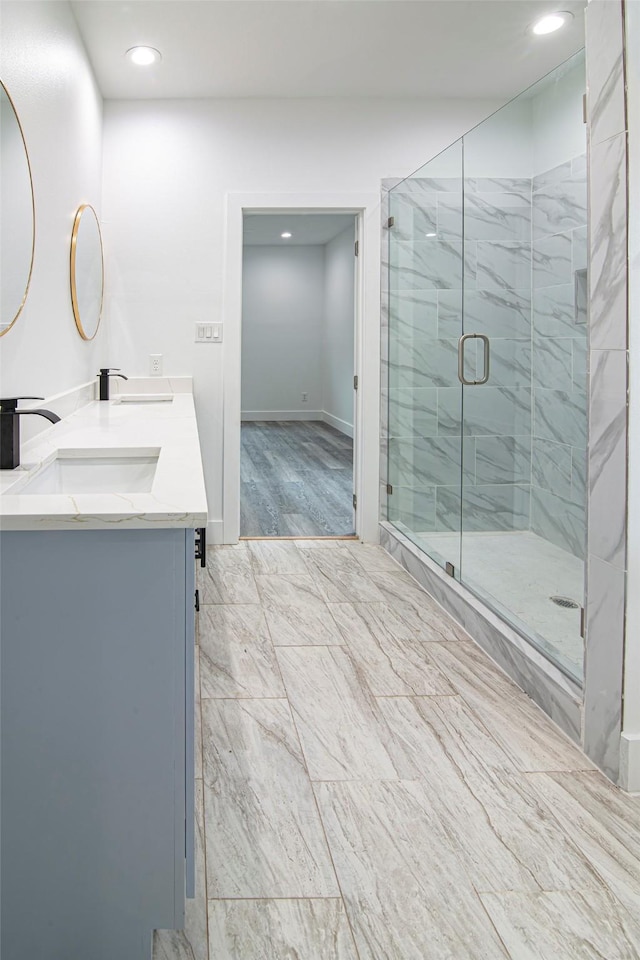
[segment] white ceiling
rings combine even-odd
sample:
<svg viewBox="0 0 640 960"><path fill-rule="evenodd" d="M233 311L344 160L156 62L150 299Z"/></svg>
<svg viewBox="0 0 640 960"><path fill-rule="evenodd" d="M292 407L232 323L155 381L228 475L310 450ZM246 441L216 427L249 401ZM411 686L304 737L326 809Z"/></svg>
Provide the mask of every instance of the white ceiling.
<svg viewBox="0 0 640 960"><path fill-rule="evenodd" d="M104 97L114 99L180 98L397 97L509 99L583 46L583 11L587 0L74 0L72 6ZM526 29L539 15L558 8L575 13L573 21L556 34L535 38ZM162 53L162 63L150 68L135 67L123 57L126 50L137 43L157 47Z"/></svg>
<svg viewBox="0 0 640 960"><path fill-rule="evenodd" d="M290 214L246 214L243 219L243 245L324 245L351 226L355 230L355 215L322 214L301 214L294 213ZM288 239L281 239L282 232L291 232L292 237Z"/></svg>

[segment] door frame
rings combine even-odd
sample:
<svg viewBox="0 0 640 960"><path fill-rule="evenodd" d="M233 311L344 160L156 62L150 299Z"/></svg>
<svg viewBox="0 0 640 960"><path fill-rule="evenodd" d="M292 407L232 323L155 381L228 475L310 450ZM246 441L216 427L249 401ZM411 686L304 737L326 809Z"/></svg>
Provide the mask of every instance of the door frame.
<svg viewBox="0 0 640 960"><path fill-rule="evenodd" d="M355 271L355 369L359 382L355 400L354 445L354 489L357 499L355 530L360 539L371 542L379 541L379 407L380 385L380 199L378 195L357 193L339 194L266 194L228 193L225 198L225 250L223 300L224 346L223 413L223 543L237 544L240 534L241 379L242 315L243 215L253 213L285 214L292 212L353 214L356 218L356 237L359 247Z"/></svg>

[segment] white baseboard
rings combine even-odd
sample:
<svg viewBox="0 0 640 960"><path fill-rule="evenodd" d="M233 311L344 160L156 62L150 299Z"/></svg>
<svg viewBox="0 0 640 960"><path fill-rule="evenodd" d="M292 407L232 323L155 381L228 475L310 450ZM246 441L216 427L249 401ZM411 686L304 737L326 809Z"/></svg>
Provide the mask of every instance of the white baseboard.
<svg viewBox="0 0 640 960"><path fill-rule="evenodd" d="M323 420L323 416L322 411L314 410L291 410L281 411L264 410L262 411L241 411L241 421L296 421Z"/></svg>
<svg viewBox="0 0 640 960"><path fill-rule="evenodd" d="M348 422L334 416L326 411L322 411L321 419L326 423L330 425L340 432L352 438L354 435L353 425L348 423Z"/></svg>
<svg viewBox="0 0 640 960"><path fill-rule="evenodd" d="M622 788L630 792L636 793L640 792L640 733L635 735L622 733L621 738L621 753L620 784Z"/></svg>

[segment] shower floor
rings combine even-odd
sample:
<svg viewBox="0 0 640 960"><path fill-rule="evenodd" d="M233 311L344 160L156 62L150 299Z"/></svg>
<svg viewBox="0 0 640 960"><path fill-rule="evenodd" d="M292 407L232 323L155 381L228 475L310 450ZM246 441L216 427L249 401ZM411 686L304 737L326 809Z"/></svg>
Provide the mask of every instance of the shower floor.
<svg viewBox="0 0 640 960"><path fill-rule="evenodd" d="M550 600L550 596L562 596L572 599L582 606L584 589L584 563L567 552L531 532L464 533L461 580L526 635L531 636L540 649L581 681L583 670L583 641L580 635L580 610L560 607ZM417 545L436 558L453 562L458 576L460 568L459 533L419 533L412 536Z"/></svg>

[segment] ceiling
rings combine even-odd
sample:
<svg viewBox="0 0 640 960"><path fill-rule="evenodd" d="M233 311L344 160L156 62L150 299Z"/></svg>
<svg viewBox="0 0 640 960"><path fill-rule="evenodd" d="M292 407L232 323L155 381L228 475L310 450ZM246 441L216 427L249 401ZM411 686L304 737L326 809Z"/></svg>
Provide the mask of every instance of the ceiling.
<svg viewBox="0 0 640 960"><path fill-rule="evenodd" d="M355 230L355 215L344 215L319 213L313 214L293 214L265 214L245 215L243 221L243 239L244 245L322 245L327 243L349 227ZM282 239L281 232L291 232L292 238Z"/></svg>
<svg viewBox="0 0 640 960"><path fill-rule="evenodd" d="M583 46L583 12L587 0L320 0L76 0L71 4L104 97L110 99L194 98L248 98L387 97L509 99ZM574 13L574 20L557 33L542 38L531 35L526 28L541 14L559 9ZM126 50L136 44L152 45L162 52L162 62L150 68L135 67L123 57Z"/></svg>

